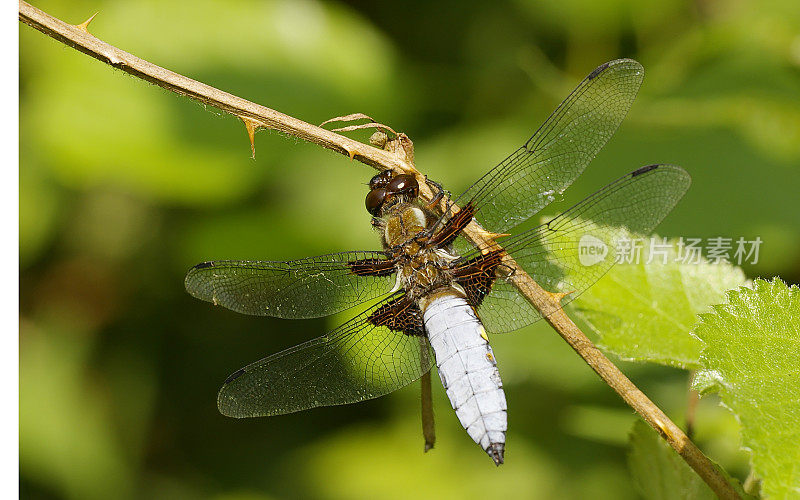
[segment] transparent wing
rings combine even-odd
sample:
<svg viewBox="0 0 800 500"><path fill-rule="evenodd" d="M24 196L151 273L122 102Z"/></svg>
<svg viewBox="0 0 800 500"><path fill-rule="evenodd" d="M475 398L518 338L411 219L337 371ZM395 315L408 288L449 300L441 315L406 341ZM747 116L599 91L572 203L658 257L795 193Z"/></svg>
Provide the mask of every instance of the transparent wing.
<svg viewBox="0 0 800 500"><path fill-rule="evenodd" d="M185 281L186 290L194 297L217 304L240 313L292 319L320 317L338 312L389 293L394 285L393 267L383 252L369 252L360 251L331 254L291 261L216 261L199 264L188 271ZM368 265L387 268L371 275L363 275ZM360 265L362 275L355 274Z"/></svg>
<svg viewBox="0 0 800 500"><path fill-rule="evenodd" d="M456 199L456 205L463 206L471 200L478 211L475 217L485 229L499 233L507 232L547 206L575 180L618 128L633 103L643 79L644 70L638 62L630 59L619 59L601 65L586 77L558 107L525 144L486 174Z"/></svg>
<svg viewBox="0 0 800 500"><path fill-rule="evenodd" d="M635 248L635 234L649 234L672 209L688 189L691 178L682 168L670 165L651 165L637 170L608 185L548 222L518 235L497 240L523 270L547 291L569 293L561 302L562 306L573 300L598 280L613 266L617 256ZM541 318L541 314L505 279L499 277L477 310L488 331L498 333L516 330ZM478 250L462 258L466 260L481 255Z"/></svg>
<svg viewBox="0 0 800 500"><path fill-rule="evenodd" d="M390 301L386 300L323 336L265 358L237 371L226 380L218 395L218 409L225 415L239 418L285 414L319 406L346 404L375 398L398 389L416 380L429 370L434 359L426 338L397 332L383 326L374 326L368 319L375 310Z"/></svg>

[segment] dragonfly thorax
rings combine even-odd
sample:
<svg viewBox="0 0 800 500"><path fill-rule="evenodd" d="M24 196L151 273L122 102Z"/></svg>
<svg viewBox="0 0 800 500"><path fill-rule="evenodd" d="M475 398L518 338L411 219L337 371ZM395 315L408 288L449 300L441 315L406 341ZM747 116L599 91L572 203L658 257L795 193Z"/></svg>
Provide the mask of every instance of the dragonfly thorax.
<svg viewBox="0 0 800 500"><path fill-rule="evenodd" d="M453 278L448 265L455 257L441 249L425 245L418 236L429 229L430 225L436 220L435 216L422 207L413 202L398 204L390 208L384 218L383 243L385 248L394 252L400 256L398 270L398 283L415 301L434 290L452 285Z"/></svg>
<svg viewBox="0 0 800 500"><path fill-rule="evenodd" d="M461 288L454 283L454 276L448 264L452 261L451 255L445 255L439 250L427 248L423 248L415 255L408 258L399 270L399 278L401 284L411 299L417 302L429 295L442 290L449 290L454 287ZM453 293L461 293L457 291Z"/></svg>
<svg viewBox="0 0 800 500"><path fill-rule="evenodd" d="M388 248L396 247L409 242L418 234L428 228L429 222L428 214L421 208L410 203L403 203L391 208L384 220L384 245Z"/></svg>

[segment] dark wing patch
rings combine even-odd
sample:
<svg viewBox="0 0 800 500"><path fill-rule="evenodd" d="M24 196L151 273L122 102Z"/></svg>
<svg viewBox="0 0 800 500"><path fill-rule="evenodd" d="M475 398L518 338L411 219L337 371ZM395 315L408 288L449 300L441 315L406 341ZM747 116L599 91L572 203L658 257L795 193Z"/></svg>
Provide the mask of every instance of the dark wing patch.
<svg viewBox="0 0 800 500"><path fill-rule="evenodd" d="M446 247L452 244L459 235L462 230L472 221L475 213L475 208L473 204L469 202L445 222L439 231L436 232L430 241L430 245L434 246L438 248Z"/></svg>
<svg viewBox="0 0 800 500"><path fill-rule="evenodd" d="M422 312L419 308L407 294L404 294L378 308L369 316L368 321L376 326L384 326L394 331L417 336L424 335L424 328Z"/></svg>
<svg viewBox="0 0 800 500"><path fill-rule="evenodd" d="M491 290L497 278L497 269L501 262L505 252L502 250L498 250L489 253L480 255L471 259L465 261L461 260L456 262L453 268L453 274L456 282L463 287L471 304L476 308L482 303L484 298Z"/></svg>
<svg viewBox="0 0 800 500"><path fill-rule="evenodd" d="M353 273L358 276L373 276L377 277L390 276L396 272L396 261L392 259L384 259L368 258L351 261L347 263Z"/></svg>

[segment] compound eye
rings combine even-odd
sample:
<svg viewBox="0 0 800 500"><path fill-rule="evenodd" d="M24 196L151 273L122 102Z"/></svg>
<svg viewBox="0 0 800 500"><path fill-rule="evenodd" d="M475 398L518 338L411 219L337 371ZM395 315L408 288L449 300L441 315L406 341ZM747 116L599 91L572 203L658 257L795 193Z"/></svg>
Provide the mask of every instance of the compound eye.
<svg viewBox="0 0 800 500"><path fill-rule="evenodd" d="M387 195L386 189L382 188L378 188L370 191L366 197L365 201L365 205L368 212L372 215L378 217L380 210L386 199Z"/></svg>
<svg viewBox="0 0 800 500"><path fill-rule="evenodd" d="M394 195L402 194L405 195L410 195L414 198L418 197L419 190L419 186L414 175L410 174L401 174L390 180L386 187L387 193Z"/></svg>
<svg viewBox="0 0 800 500"><path fill-rule="evenodd" d="M369 186L372 191L378 188L382 188L386 186L392 178L393 174L392 170L385 170L372 177L369 182Z"/></svg>

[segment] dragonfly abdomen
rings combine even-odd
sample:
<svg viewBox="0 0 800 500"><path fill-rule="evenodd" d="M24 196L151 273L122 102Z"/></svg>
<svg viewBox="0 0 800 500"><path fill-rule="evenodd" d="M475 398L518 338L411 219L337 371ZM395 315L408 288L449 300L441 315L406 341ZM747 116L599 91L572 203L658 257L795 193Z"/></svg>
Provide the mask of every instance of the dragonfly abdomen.
<svg viewBox="0 0 800 500"><path fill-rule="evenodd" d="M483 326L472 308L462 296L454 294L441 294L426 305L424 312L424 322L427 334L435 353L440 378L458 418L472 439L484 449L497 465L503 463L505 435L507 428L507 407L497 364Z"/></svg>

